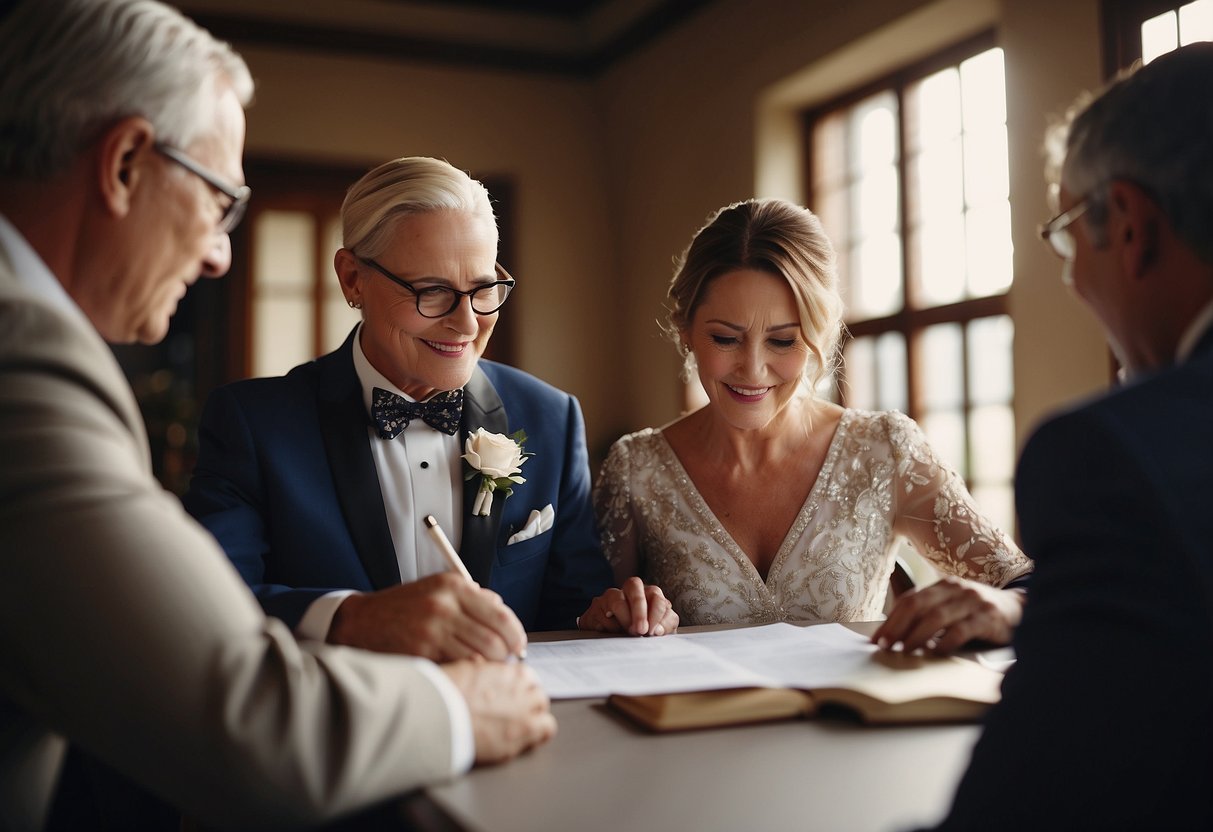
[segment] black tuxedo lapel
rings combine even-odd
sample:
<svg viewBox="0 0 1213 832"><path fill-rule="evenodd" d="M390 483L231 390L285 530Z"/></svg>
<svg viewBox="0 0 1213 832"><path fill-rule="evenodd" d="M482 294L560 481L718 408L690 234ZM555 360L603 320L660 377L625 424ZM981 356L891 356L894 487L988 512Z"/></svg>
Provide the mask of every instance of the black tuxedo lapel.
<svg viewBox="0 0 1213 832"><path fill-rule="evenodd" d="M362 391L353 366L352 333L339 350L318 360L320 375L317 402L320 427L339 503L358 554L376 590L400 584L401 578L366 429L370 423L362 398Z"/></svg>
<svg viewBox="0 0 1213 832"><path fill-rule="evenodd" d="M472 512L480 484L480 476L465 480L463 507L463 523L460 555L474 580L482 586L488 587L496 550L496 541L501 522L504 500L501 495L495 495L489 516L473 516ZM508 434L507 414L499 395L478 365L464 389L465 397L460 436L464 445L468 436L479 428L495 433ZM469 470L464 463L464 475Z"/></svg>

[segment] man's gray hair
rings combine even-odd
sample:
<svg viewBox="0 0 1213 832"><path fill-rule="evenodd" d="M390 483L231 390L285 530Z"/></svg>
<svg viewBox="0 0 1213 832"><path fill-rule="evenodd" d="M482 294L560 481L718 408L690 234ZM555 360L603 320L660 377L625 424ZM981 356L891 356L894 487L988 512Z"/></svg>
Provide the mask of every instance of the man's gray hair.
<svg viewBox="0 0 1213 832"><path fill-rule="evenodd" d="M250 101L254 86L247 66L237 53L175 10L153 0L24 0L0 24L0 175L37 180L51 177L68 167L78 152L109 126L126 117L143 116L153 125L158 140L184 149L211 127L219 89L228 84L244 106Z"/></svg>
<svg viewBox="0 0 1213 832"><path fill-rule="evenodd" d="M1052 128L1046 142L1051 182L1062 184L1072 195L1089 200L1085 220L1099 243L1106 216L1106 187L1114 178L1133 182L1149 193L1168 217L1178 236L1206 262L1213 262L1213 134L1213 43L1196 43L1164 55L1149 64L1123 73L1095 96L1085 96L1073 105L1064 122Z"/></svg>

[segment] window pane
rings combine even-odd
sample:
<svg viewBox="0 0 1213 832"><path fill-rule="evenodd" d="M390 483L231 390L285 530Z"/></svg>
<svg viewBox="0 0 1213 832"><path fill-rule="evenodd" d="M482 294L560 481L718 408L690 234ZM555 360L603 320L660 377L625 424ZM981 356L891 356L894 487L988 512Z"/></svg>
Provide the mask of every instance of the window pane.
<svg viewBox="0 0 1213 832"><path fill-rule="evenodd" d="M1009 484L994 484L992 485L974 485L971 491L982 513L988 518L1000 529L1009 535L1013 534L1015 517L1013 487Z"/></svg>
<svg viewBox="0 0 1213 832"><path fill-rule="evenodd" d="M1141 26L1142 46L1142 59L1144 65L1157 57L1177 48L1178 42L1177 16L1173 10L1145 21Z"/></svg>
<svg viewBox="0 0 1213 832"><path fill-rule="evenodd" d="M972 321L967 328L968 344L969 396L974 404L1008 403L1012 400L1013 382L1012 370L1013 324L1009 316L996 316Z"/></svg>
<svg viewBox="0 0 1213 832"><path fill-rule="evenodd" d="M906 385L904 340L898 333L887 333L877 337L862 337L851 340L844 351L844 391L848 406L861 409L896 410L906 411Z"/></svg>
<svg viewBox="0 0 1213 832"><path fill-rule="evenodd" d="M1014 469L1014 420L1011 408L1007 405L986 405L972 410L969 416L969 425L972 468L971 475L975 482L986 483L1007 483L1012 480Z"/></svg>
<svg viewBox="0 0 1213 832"><path fill-rule="evenodd" d="M1012 245L1010 233L1010 203L1005 201L973 209L966 216L966 255L970 295L977 297L992 295L1006 291L1012 283Z"/></svg>
<svg viewBox="0 0 1213 832"><path fill-rule="evenodd" d="M856 184L854 189L853 236L860 239L885 232L895 231L897 227L898 193L897 170L890 164L867 172Z"/></svg>
<svg viewBox="0 0 1213 832"><path fill-rule="evenodd" d="M931 446L943 461L963 476L968 476L965 464L965 431L963 415L959 409L927 412L918 420Z"/></svg>
<svg viewBox="0 0 1213 832"><path fill-rule="evenodd" d="M312 324L313 310L312 297L268 297L255 300L253 306L253 355L252 368L254 376L281 375L296 365L314 358Z"/></svg>
<svg viewBox="0 0 1213 832"><path fill-rule="evenodd" d="M963 353L962 332L960 324L951 323L932 326L923 330L919 336L916 369L922 384L920 402L926 411L962 406L964 400L963 377Z"/></svg>
<svg viewBox="0 0 1213 832"><path fill-rule="evenodd" d="M1196 42L1213 40L1213 0L1197 0L1181 7L1179 11L1179 42L1181 46Z"/></svg>
<svg viewBox="0 0 1213 832"><path fill-rule="evenodd" d="M964 179L966 203L970 206L980 206L1007 199L1009 191L1008 156L1007 134L1004 126L1000 124L990 128L966 133L964 143Z"/></svg>
<svg viewBox="0 0 1213 832"><path fill-rule="evenodd" d="M254 223L254 256L253 281L256 293L264 289L311 293L315 274L314 252L315 242L315 221L309 212L268 210L258 214Z"/></svg>
<svg viewBox="0 0 1213 832"><path fill-rule="evenodd" d="M900 239L895 233L891 232L865 240L854 252L850 270L850 294L852 305L848 315L853 319L859 317L875 317L893 313L902 306L902 284Z"/></svg>
<svg viewBox="0 0 1213 832"><path fill-rule="evenodd" d="M884 410L900 410L908 413L908 389L906 373L906 350L904 338L898 333L890 332L877 337L876 354L878 373L877 398L877 408Z"/></svg>
<svg viewBox="0 0 1213 832"><path fill-rule="evenodd" d="M965 132L981 131L1006 123L1005 84L1003 53L1002 48L993 48L960 63L960 74L962 98L963 122Z"/></svg>
<svg viewBox="0 0 1213 832"><path fill-rule="evenodd" d="M948 68L925 78L919 83L907 88L907 145L911 153L927 148L948 144L961 133L961 109L960 76L956 68Z"/></svg>
<svg viewBox="0 0 1213 832"><path fill-rule="evenodd" d="M846 400L849 406L861 409L877 409L877 375L875 361L874 340L869 337L852 339L844 348L843 387Z"/></svg>
<svg viewBox="0 0 1213 832"><path fill-rule="evenodd" d="M911 161L910 167L913 172L913 186L910 191L915 209L913 214L917 222L927 222L945 216L961 214L964 207L964 161L959 136L944 141L933 143Z"/></svg>
<svg viewBox="0 0 1213 832"><path fill-rule="evenodd" d="M891 91L876 95L855 106L851 119L851 138L852 144L850 156L853 172L857 174L894 163L897 156L896 99Z"/></svg>
<svg viewBox="0 0 1213 832"><path fill-rule="evenodd" d="M930 219L915 235L914 244L918 281L917 306L922 307L954 302L962 299L965 291L965 261L962 241L966 235L963 215L959 212Z"/></svg>

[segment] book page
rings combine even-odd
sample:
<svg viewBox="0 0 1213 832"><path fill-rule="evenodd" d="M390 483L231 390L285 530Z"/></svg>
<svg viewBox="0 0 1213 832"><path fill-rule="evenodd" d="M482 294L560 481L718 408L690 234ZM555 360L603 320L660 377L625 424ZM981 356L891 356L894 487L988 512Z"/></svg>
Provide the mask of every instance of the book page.
<svg viewBox="0 0 1213 832"><path fill-rule="evenodd" d="M679 635L655 638L612 638L528 643L526 663L534 670L551 699L603 697L612 693L641 694L679 692L751 686L770 686L769 681Z"/></svg>
<svg viewBox="0 0 1213 832"><path fill-rule="evenodd" d="M864 637L836 623L804 627L781 623L762 626L651 638L615 638L529 643L527 661L552 699L599 697L614 693L638 695L757 686L809 688L842 684L867 663L876 648Z"/></svg>

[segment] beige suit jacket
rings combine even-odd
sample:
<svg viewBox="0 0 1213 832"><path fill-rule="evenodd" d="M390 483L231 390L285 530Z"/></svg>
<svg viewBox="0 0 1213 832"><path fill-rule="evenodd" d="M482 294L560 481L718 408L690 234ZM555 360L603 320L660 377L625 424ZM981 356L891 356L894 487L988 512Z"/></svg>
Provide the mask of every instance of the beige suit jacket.
<svg viewBox="0 0 1213 832"><path fill-rule="evenodd" d="M266 617L221 550L151 475L145 430L134 397L110 351L95 331L29 294L16 279L0 247L0 572L5 590L0 598L0 829L37 829L44 821L67 738L206 824L244 828L315 822L450 775L451 722L439 691L414 660L297 641L281 622Z"/></svg>

